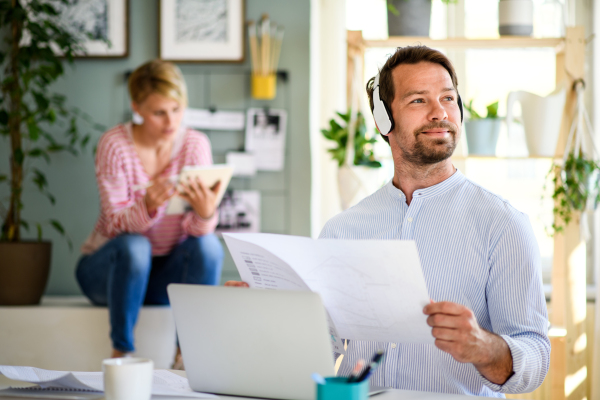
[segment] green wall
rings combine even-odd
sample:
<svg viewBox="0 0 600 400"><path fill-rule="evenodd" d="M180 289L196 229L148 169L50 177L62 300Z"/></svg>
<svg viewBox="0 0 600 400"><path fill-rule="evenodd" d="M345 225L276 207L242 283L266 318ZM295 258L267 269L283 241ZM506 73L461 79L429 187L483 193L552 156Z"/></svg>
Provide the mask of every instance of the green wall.
<svg viewBox="0 0 600 400"><path fill-rule="evenodd" d="M279 81L277 98L271 101L258 101L250 99L249 62L241 64L180 64L188 85L191 107L205 108L211 106L227 110L243 110L249 107L285 108L288 112L288 123L285 170L281 172L261 172L254 178L232 180L232 188L261 190L262 200L262 231L306 236L310 236L310 160L309 137L309 50L310 0L246 0L246 18L256 20L266 11L275 22L285 25L286 29L279 69L288 71L289 77L287 83ZM51 275L46 294L69 295L81 294L73 274L79 254L79 248L91 231L98 215L99 203L94 173L94 160L89 148L86 153L77 157L65 154L54 157L50 165L39 164L46 170L51 192L57 197L56 205L52 206L30 185L26 186L24 215L29 222L59 219L73 240L74 250L70 252L64 240L46 228L44 237L53 242ZM66 95L68 104L77 106L92 116L95 121L109 127L129 119L129 103L124 76L125 72L157 56L157 17L158 2L154 0L130 0L129 32L130 38L129 57L122 59L82 59L75 61L73 68L67 66L65 77L55 85L55 90ZM243 144L244 132L216 132L207 132L212 142L215 162L224 162L226 151L239 149ZM239 276L228 253L222 279L235 279ZM6 171L8 163L7 156L3 150L0 171ZM1 140L3 149L8 149L8 141ZM91 142L96 143L100 134L96 134Z"/></svg>

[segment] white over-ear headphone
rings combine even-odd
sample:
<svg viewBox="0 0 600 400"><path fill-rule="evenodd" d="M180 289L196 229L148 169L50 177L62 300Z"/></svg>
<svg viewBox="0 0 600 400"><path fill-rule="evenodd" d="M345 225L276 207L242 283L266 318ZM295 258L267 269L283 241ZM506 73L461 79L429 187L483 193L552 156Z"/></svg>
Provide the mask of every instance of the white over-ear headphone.
<svg viewBox="0 0 600 400"><path fill-rule="evenodd" d="M389 135L394 128L394 122L392 114L385 103L380 99L380 87L379 83L380 77L380 73L379 71L374 80L373 89L373 114L376 125L380 133L385 136ZM457 101L461 115L461 123L463 119L463 109L462 100L459 94L457 92Z"/></svg>
<svg viewBox="0 0 600 400"><path fill-rule="evenodd" d="M373 114L376 125L379 131L382 135L387 136L393 130L394 126L394 122L390 112L387 108L386 104L381 100L380 95L380 88L379 84L380 74L379 71L375 78L373 86Z"/></svg>

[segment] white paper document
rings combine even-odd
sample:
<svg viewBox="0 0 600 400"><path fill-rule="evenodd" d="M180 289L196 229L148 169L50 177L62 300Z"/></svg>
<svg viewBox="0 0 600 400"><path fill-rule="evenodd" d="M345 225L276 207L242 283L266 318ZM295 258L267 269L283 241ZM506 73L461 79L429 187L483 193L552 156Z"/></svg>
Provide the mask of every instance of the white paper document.
<svg viewBox="0 0 600 400"><path fill-rule="evenodd" d="M260 233L238 234L223 233L224 238L242 279L253 288L284 290L309 290L319 293L331 320L332 335L339 336L332 343L335 347L339 337L354 340L406 343L435 343L422 309L431 302L421 268L416 246L413 241L312 239L304 237Z"/></svg>
<svg viewBox="0 0 600 400"><path fill-rule="evenodd" d="M245 151L254 154L256 163L257 170L276 171L280 171L284 169L285 161L285 143L287 119L287 111L282 109L271 109L267 110L260 108L251 108L247 110L247 117L245 141Z"/></svg>
<svg viewBox="0 0 600 400"><path fill-rule="evenodd" d="M183 125L199 129L212 130L244 130L245 117L244 112L226 111L213 111L206 109L202 109L186 108L183 119Z"/></svg>
<svg viewBox="0 0 600 400"><path fill-rule="evenodd" d="M226 155L226 164L233 166L233 176L250 177L255 176L257 171L256 164L256 159L255 155L251 153L239 152L227 152Z"/></svg>
<svg viewBox="0 0 600 400"><path fill-rule="evenodd" d="M81 372L55 371L23 366L12 366L0 365L0 375L3 375L10 379L38 384L40 389L92 392L103 392L104 387L103 382L103 372ZM197 392L194 392L190 387L187 379L171 372L166 370L154 370L153 379L152 395L161 396L189 397L194 398L216 398L215 395ZM37 388L26 388L29 390L33 390Z"/></svg>

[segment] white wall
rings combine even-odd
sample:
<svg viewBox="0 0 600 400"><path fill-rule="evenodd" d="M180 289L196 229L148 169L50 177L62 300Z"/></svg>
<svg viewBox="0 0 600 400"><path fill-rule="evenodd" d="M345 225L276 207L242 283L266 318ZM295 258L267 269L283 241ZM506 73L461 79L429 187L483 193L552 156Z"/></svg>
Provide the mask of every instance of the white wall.
<svg viewBox="0 0 600 400"><path fill-rule="evenodd" d="M312 237L317 237L326 221L341 211L337 186L337 167L326 150L330 146L319 131L328 126L328 122L333 116L336 111L346 111L346 39L345 0L311 0L311 74L310 115L312 167L311 230Z"/></svg>

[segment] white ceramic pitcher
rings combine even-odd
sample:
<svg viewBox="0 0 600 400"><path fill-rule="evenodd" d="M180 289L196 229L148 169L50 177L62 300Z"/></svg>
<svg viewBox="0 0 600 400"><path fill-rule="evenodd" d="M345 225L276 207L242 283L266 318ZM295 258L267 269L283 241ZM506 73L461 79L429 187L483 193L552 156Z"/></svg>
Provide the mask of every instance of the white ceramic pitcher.
<svg viewBox="0 0 600 400"><path fill-rule="evenodd" d="M507 101L507 132L510 137L513 120L513 110L515 102L520 102L522 110L522 122L524 126L527 146L528 150L530 156L536 156L553 157L555 154L566 97L566 89L564 85L559 85L552 93L545 97L541 97L535 94L523 91L510 92Z"/></svg>

